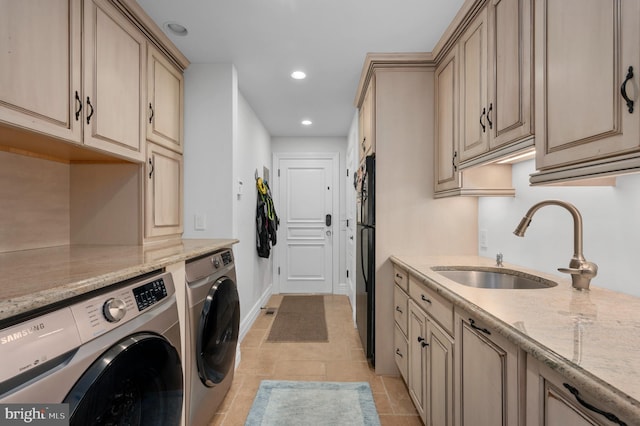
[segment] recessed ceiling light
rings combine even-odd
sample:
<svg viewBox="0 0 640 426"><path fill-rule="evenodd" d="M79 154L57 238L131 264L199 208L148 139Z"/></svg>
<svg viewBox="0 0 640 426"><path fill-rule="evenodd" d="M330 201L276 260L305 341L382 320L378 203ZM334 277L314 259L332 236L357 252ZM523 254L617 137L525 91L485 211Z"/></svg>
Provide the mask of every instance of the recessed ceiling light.
<svg viewBox="0 0 640 426"><path fill-rule="evenodd" d="M297 80L301 80L306 78L306 73L305 73L302 71L293 71L291 75L292 78Z"/></svg>
<svg viewBox="0 0 640 426"><path fill-rule="evenodd" d="M305 126L310 126L312 123L312 121L307 119L303 120L302 120L301 124Z"/></svg>
<svg viewBox="0 0 640 426"><path fill-rule="evenodd" d="M165 22L163 25L164 28L172 34L174 35L181 36L185 36L188 34L188 30L182 25L176 22Z"/></svg>

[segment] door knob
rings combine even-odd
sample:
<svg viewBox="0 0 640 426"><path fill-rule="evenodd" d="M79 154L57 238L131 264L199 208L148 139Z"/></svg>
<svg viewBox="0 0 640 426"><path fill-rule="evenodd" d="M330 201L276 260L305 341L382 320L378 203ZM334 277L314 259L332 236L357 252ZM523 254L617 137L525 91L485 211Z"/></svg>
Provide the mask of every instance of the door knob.
<svg viewBox="0 0 640 426"><path fill-rule="evenodd" d="M330 230L327 230L326 233L327 236L331 236L332 234Z"/></svg>

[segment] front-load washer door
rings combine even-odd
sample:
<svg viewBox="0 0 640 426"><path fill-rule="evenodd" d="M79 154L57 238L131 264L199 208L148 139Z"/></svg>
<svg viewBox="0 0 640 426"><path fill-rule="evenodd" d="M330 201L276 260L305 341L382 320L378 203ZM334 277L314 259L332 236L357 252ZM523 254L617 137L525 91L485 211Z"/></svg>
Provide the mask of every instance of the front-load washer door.
<svg viewBox="0 0 640 426"><path fill-rule="evenodd" d="M209 291L204 303L200 318L196 344L196 353L198 372L201 382L208 387L212 387L221 382L233 367L234 363L239 332L240 310L238 293L235 282L227 277L222 277L216 281Z"/></svg>
<svg viewBox="0 0 640 426"><path fill-rule="evenodd" d="M178 352L168 341L159 335L148 333L139 333L130 336L115 344L95 361L76 383L65 399L64 403L69 403L70 426L103 425L148 425L169 426L180 425L183 393L182 370Z"/></svg>

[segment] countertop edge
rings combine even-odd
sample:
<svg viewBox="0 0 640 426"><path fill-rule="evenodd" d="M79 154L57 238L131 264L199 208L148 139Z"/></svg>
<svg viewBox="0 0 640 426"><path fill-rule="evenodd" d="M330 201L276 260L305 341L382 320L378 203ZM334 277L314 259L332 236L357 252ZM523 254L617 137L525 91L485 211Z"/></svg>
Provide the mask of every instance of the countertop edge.
<svg viewBox="0 0 640 426"><path fill-rule="evenodd" d="M447 288L441 285L412 266L392 254L389 259L394 264L419 277L422 283L458 307L471 312L495 328L498 333L519 347L540 362L583 388L589 393L618 408L624 417L635 418L640 418L640 403L630 396L553 351L496 317Z"/></svg>
<svg viewBox="0 0 640 426"><path fill-rule="evenodd" d="M96 290L161 269L173 264L191 259L225 247L230 247L240 241L236 239L220 239L218 240L181 240L187 242L192 242L194 246L166 256L159 255L156 259L142 262L123 268L77 280L72 280L54 287L21 296L10 298L0 301L0 329L6 324L13 322L14 318L26 315L33 311L40 311L50 305L54 305ZM160 245L147 247L150 251L164 248Z"/></svg>

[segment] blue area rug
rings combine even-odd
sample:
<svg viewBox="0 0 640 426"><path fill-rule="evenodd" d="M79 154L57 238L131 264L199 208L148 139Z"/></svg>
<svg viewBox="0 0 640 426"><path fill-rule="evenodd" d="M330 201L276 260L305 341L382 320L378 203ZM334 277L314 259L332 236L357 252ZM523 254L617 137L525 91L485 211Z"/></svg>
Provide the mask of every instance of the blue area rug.
<svg viewBox="0 0 640 426"><path fill-rule="evenodd" d="M265 380L261 383L246 421L245 426L288 425L292 426L309 425L343 425L347 426L355 425L378 426L380 423L370 386L367 382L317 382L277 381Z"/></svg>

